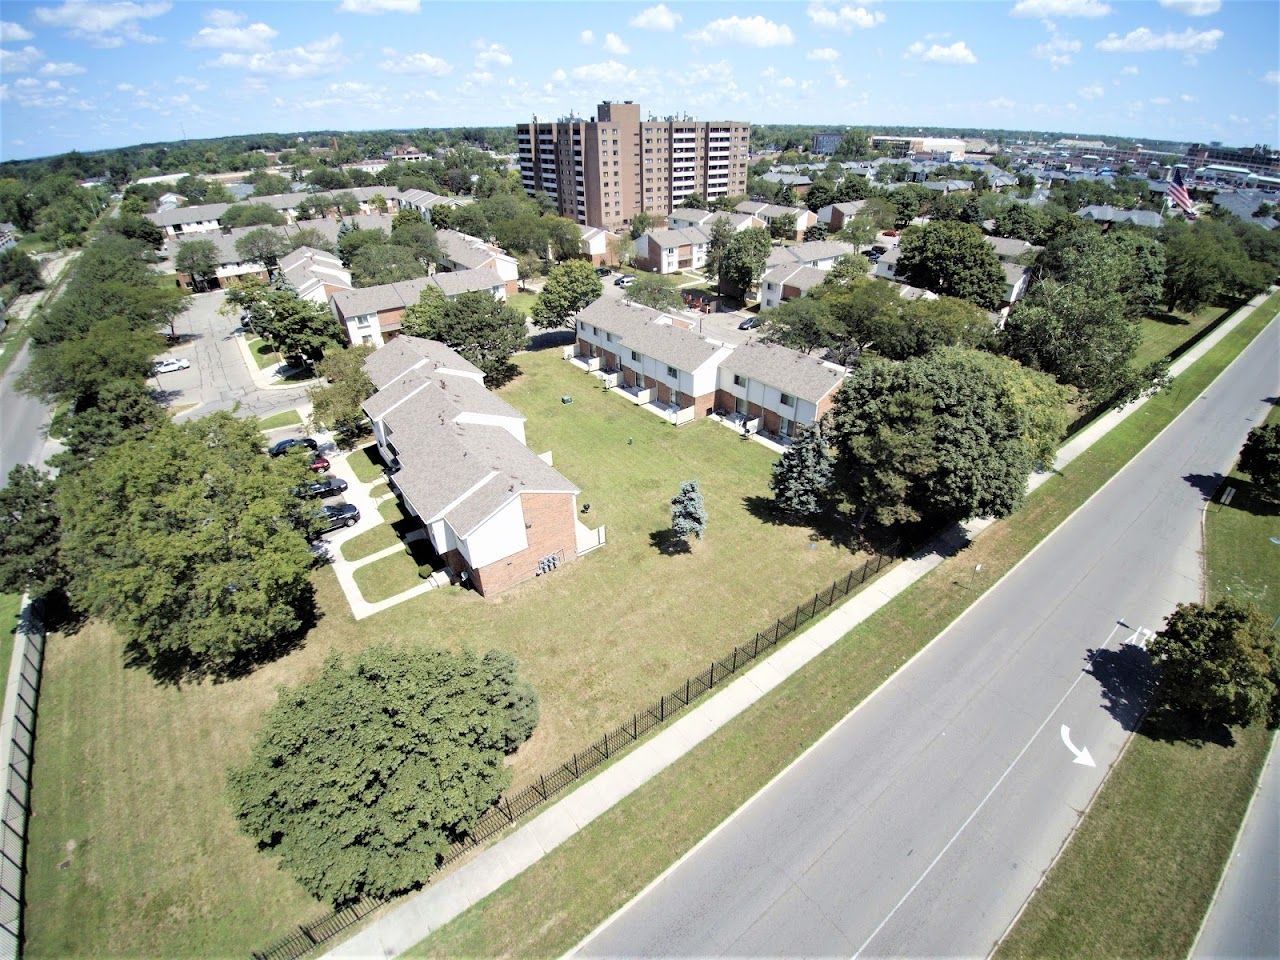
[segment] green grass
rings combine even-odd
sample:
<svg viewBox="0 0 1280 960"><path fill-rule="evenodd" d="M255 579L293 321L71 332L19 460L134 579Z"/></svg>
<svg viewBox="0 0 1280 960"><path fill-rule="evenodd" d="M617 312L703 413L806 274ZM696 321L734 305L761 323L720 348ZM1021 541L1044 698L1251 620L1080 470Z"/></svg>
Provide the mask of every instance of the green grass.
<svg viewBox="0 0 1280 960"><path fill-rule="evenodd" d="M1000 949L1000 958L1134 956L1182 960L1191 948L1266 759L1272 736L1261 724L1234 730L1233 746L1211 737L1198 742L1168 737L1160 722L1148 717L1131 742L1063 854ZM1267 539L1278 529L1275 506L1255 498L1249 480L1234 472L1227 482L1238 490L1230 505L1210 504L1205 515L1205 556L1209 600L1232 595L1258 603L1269 617L1274 615L1280 579L1280 549ZM1271 419L1280 419L1280 408L1272 407Z"/></svg>
<svg viewBox="0 0 1280 960"><path fill-rule="evenodd" d="M949 559L724 728L486 899L431 935L408 954L417 957L498 956L551 956L568 950L751 796L951 622L973 601L974 593L994 583L1129 460L1198 395L1271 318L1280 303L1278 294L1174 382L1036 491L1016 515L993 526L959 556ZM1132 913L1124 896L1109 892L1113 908ZM972 586L969 577L979 562L983 571Z"/></svg>
<svg viewBox="0 0 1280 960"><path fill-rule="evenodd" d="M358 479L363 483L371 483L381 475L383 466L375 445L370 445L356 450L349 454L348 463Z"/></svg>
<svg viewBox="0 0 1280 960"><path fill-rule="evenodd" d="M14 640L14 634L18 624L18 620L21 609L22 598L20 594L6 593L0 593L0 675L7 679L9 666L12 655Z"/></svg>
<svg viewBox="0 0 1280 960"><path fill-rule="evenodd" d="M1203 329L1225 315L1236 310L1237 306L1207 306L1192 314L1181 312L1156 314L1142 318L1139 323L1142 338L1135 357L1135 365L1144 366L1165 357Z"/></svg>
<svg viewBox="0 0 1280 960"><path fill-rule="evenodd" d="M287 410L269 416L260 420L259 425L260 429L264 431L289 426L302 424L302 418L297 410Z"/></svg>
<svg viewBox="0 0 1280 960"><path fill-rule="evenodd" d="M508 296L507 300L508 304L518 311L522 317L530 315L534 305L537 301L537 294L526 292L518 292Z"/></svg>
<svg viewBox="0 0 1280 960"><path fill-rule="evenodd" d="M377 499L390 493L391 491L389 485L385 482L380 482L371 488L369 492L370 497Z"/></svg>
<svg viewBox="0 0 1280 960"><path fill-rule="evenodd" d="M282 358L266 341L259 337L253 337L247 341L247 345L259 368L261 369L281 363Z"/></svg>
<svg viewBox="0 0 1280 960"><path fill-rule="evenodd" d="M355 570L354 579L364 599L370 602L378 602L422 584L423 580L418 573L418 565L408 553L400 552L380 559Z"/></svg>
<svg viewBox="0 0 1280 960"><path fill-rule="evenodd" d="M34 957L98 956L247 955L325 910L238 830L225 802L225 772L243 759L278 686L312 678L331 653L351 654L375 643L510 651L540 695L542 719L533 737L511 758L517 787L589 742L836 578L861 565L863 559L799 526L777 525L751 511L767 495L772 453L716 424L702 421L678 429L607 391L552 350L516 357L524 373L500 394L525 414L530 448L554 451L556 467L582 489L590 526L608 525L608 546L490 600L455 588L436 589L357 623L328 567L314 574L320 618L299 649L245 677L217 684L158 687L144 671L122 668L121 641L98 622L51 641L44 683L34 791L25 954ZM665 556L650 539L670 525L669 497L687 477L700 479L709 515L708 537L687 555ZM349 461L372 482L379 472L364 452ZM76 843L70 866L61 870L68 840ZM563 393L575 394L572 406L558 403Z"/></svg>
<svg viewBox="0 0 1280 960"><path fill-rule="evenodd" d="M343 543L340 548L343 558L349 561L356 561L401 542L391 524L381 524L376 527L362 533Z"/></svg>

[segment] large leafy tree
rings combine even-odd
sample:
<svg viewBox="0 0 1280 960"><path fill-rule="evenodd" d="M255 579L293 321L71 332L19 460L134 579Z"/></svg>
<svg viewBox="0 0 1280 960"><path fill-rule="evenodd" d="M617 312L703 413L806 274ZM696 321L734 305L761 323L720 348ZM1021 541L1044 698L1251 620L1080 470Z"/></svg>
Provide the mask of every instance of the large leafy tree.
<svg viewBox="0 0 1280 960"><path fill-rule="evenodd" d="M659 310L671 310L680 308L682 304L681 296L677 290L665 283L659 275L645 273L639 275L634 283L626 287L623 294L625 299Z"/></svg>
<svg viewBox="0 0 1280 960"><path fill-rule="evenodd" d="M218 218L221 225L225 227L241 227L266 225L277 226L285 224L285 216L269 205L264 203L233 204Z"/></svg>
<svg viewBox="0 0 1280 960"><path fill-rule="evenodd" d="M427 270L412 247L389 243L363 245L351 260L350 267L353 284L358 287L364 287L408 280L427 276Z"/></svg>
<svg viewBox="0 0 1280 960"><path fill-rule="evenodd" d="M219 262L217 249L211 240L197 239L180 243L174 261L176 272L188 274L197 288L204 288L215 275Z"/></svg>
<svg viewBox="0 0 1280 960"><path fill-rule="evenodd" d="M288 359L310 365L320 360L328 347L345 342L344 332L335 317L324 305L300 298L290 290L270 289L250 305L249 311L254 329Z"/></svg>
<svg viewBox="0 0 1280 960"><path fill-rule="evenodd" d="M386 233L379 229L367 229L357 228L340 233L337 242L338 252L345 266L350 267L354 259L364 247L386 244L389 238Z"/></svg>
<svg viewBox="0 0 1280 960"><path fill-rule="evenodd" d="M516 372L510 358L525 345L527 334L524 318L510 306L481 291L464 293L451 300L446 300L431 288L427 288L418 303L406 309L401 321L403 333L440 341L454 349L483 372L490 386L500 385L510 379Z"/></svg>
<svg viewBox="0 0 1280 960"><path fill-rule="evenodd" d="M19 382L22 387L47 399L86 406L91 405L102 390L110 384L123 380L141 383L151 374L153 357L165 347L158 333L138 331L125 316L112 316L93 324L83 336L47 345L38 350Z"/></svg>
<svg viewBox="0 0 1280 960"><path fill-rule="evenodd" d="M735 234L733 226L727 217L716 217L712 222L706 250L705 269L708 275L717 278L718 292L722 292L720 286L721 266L729 245Z"/></svg>
<svg viewBox="0 0 1280 960"><path fill-rule="evenodd" d="M773 465L769 483L776 505L786 513L799 517L810 517L822 512L831 492L833 476L833 461L819 430L806 429L800 431L791 444Z"/></svg>
<svg viewBox="0 0 1280 960"><path fill-rule="evenodd" d="M770 236L774 239L794 239L797 225L796 215L788 213L772 218L769 225Z"/></svg>
<svg viewBox="0 0 1280 960"><path fill-rule="evenodd" d="M942 221L907 228L901 235L897 273L911 284L940 293L968 300L985 309L994 309L1002 302L1005 286L1005 279L998 258L977 227L957 221Z"/></svg>
<svg viewBox="0 0 1280 960"><path fill-rule="evenodd" d="M229 774L231 804L245 833L280 856L282 866L315 896L337 903L404 892L428 880L453 842L465 837L510 781L504 758L530 736L539 716L533 688L517 678L514 659L494 650L483 657L437 649L392 649L375 646L358 655L349 666L331 656L314 680L283 691L266 716L247 763Z"/></svg>
<svg viewBox="0 0 1280 960"><path fill-rule="evenodd" d="M1200 721L1237 726L1264 719L1271 713L1277 693L1277 670L1280 665L1280 649L1268 618L1255 608L1228 597L1209 607L1197 603L1179 604L1165 626L1149 644L1148 650L1161 667L1159 697L1166 708Z"/></svg>
<svg viewBox="0 0 1280 960"><path fill-rule="evenodd" d="M568 260L551 269L532 311L533 324L541 329L556 329L570 324L577 313L600 297L603 291L602 283L589 262L582 260Z"/></svg>
<svg viewBox="0 0 1280 960"><path fill-rule="evenodd" d="M983 516L1004 516L1020 505L1033 461L1022 434L1025 426L1008 391L985 368L984 359L973 351L949 348L901 362L869 358L858 364L840 391L832 414L830 436L836 450L837 484L859 515L884 526L906 523L938 524Z"/></svg>
<svg viewBox="0 0 1280 960"><path fill-rule="evenodd" d="M1162 229L1166 263L1164 299L1170 310L1194 311L1205 305L1234 297L1244 297L1263 288L1275 273L1273 266L1253 261L1239 239L1225 223L1203 219L1191 225L1173 220Z"/></svg>
<svg viewBox="0 0 1280 960"><path fill-rule="evenodd" d="M312 560L307 537L311 508L291 492L309 476L301 453L270 459L262 454L262 436L254 419L240 420L224 412L179 425L165 424L104 454L84 470L60 480L57 503L62 520L62 547L71 576L70 595L76 607L110 622L125 639L127 662L146 666L160 679L176 682L189 675L232 675L284 647L310 619L312 601L308 573Z"/></svg>
<svg viewBox="0 0 1280 960"><path fill-rule="evenodd" d="M281 256L288 250L285 239L276 231L268 227L259 227L248 232L235 241L237 253L247 261L262 263L271 270L275 269Z"/></svg>
<svg viewBox="0 0 1280 960"><path fill-rule="evenodd" d="M38 599L65 585L66 575L60 552L60 521L55 501L56 483L50 475L25 463L13 468L4 487L0 489L0 590L11 593L29 592Z"/></svg>
<svg viewBox="0 0 1280 960"><path fill-rule="evenodd" d="M1239 469L1249 474L1258 488L1258 492L1266 499L1280 502L1280 421L1252 428L1240 453Z"/></svg>
<svg viewBox="0 0 1280 960"><path fill-rule="evenodd" d="M729 242L720 264L718 279L728 284L746 298L750 291L758 285L765 270L765 264L771 248L769 232L762 228L749 228L735 234Z"/></svg>
<svg viewBox="0 0 1280 960"><path fill-rule="evenodd" d="M117 445L140 438L166 421L166 415L156 403L146 385L138 380L122 379L107 382L98 389L92 404L65 408L55 415L53 426L60 437L64 449L52 458L51 464L64 474L80 470Z"/></svg>
<svg viewBox="0 0 1280 960"><path fill-rule="evenodd" d="M12 286L17 293L22 294L38 291L44 286L38 264L27 253L12 247L0 254L0 286Z"/></svg>
<svg viewBox="0 0 1280 960"><path fill-rule="evenodd" d="M810 353L816 349L826 349L835 345L840 330L825 302L816 296L806 296L788 301L765 313L764 336L770 342L777 343L805 353Z"/></svg>
<svg viewBox="0 0 1280 960"><path fill-rule="evenodd" d="M315 370L328 384L309 388L308 396L313 406L311 421L314 427L327 426L333 430L340 447L349 448L369 431L369 422L362 409L362 404L375 393L375 388L363 368L364 361L374 348L370 346L357 346L349 348L329 347Z"/></svg>

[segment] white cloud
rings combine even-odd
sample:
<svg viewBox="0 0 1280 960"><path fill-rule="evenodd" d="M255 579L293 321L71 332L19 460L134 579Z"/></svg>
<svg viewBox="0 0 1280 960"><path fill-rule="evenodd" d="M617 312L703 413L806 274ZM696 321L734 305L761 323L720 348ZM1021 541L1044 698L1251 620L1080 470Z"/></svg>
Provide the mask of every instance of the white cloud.
<svg viewBox="0 0 1280 960"><path fill-rule="evenodd" d="M812 50L807 54L806 59L813 61L833 62L839 59L839 53L834 48L819 48Z"/></svg>
<svg viewBox="0 0 1280 960"><path fill-rule="evenodd" d="M1134 53L1160 51L1177 51L1193 54L1212 52L1224 35L1221 30L1196 31L1190 28L1180 33L1169 31L1159 34L1145 27L1139 27L1122 36L1112 33L1095 45L1098 50L1111 53L1118 52Z"/></svg>
<svg viewBox="0 0 1280 960"><path fill-rule="evenodd" d="M552 75L552 80L556 82L563 82L568 79L566 72L561 68L557 68Z"/></svg>
<svg viewBox="0 0 1280 960"><path fill-rule="evenodd" d="M71 62L51 62L44 63L38 72L43 76L58 76L63 77L77 75L87 73L86 68L78 64Z"/></svg>
<svg viewBox="0 0 1280 960"><path fill-rule="evenodd" d="M1015 102L1009 98L1003 97L997 97L987 102L987 106L991 108L1000 110L1011 109L1015 106Z"/></svg>
<svg viewBox="0 0 1280 960"><path fill-rule="evenodd" d="M1121 73L1123 75L1137 76L1141 73L1137 66L1130 65L1122 68Z"/></svg>
<svg viewBox="0 0 1280 960"><path fill-rule="evenodd" d="M113 2L90 2L86 0L65 0L59 7L35 7L35 18L43 24L66 29L71 37L84 40L97 47L110 48L121 46L127 42L158 43L161 38L141 32L139 22L160 16L168 12L172 5L166 0L161 2L141 3L124 0Z"/></svg>
<svg viewBox="0 0 1280 960"><path fill-rule="evenodd" d="M1080 41L1055 33L1046 42L1036 45L1032 52L1035 57L1049 61L1053 69L1072 64L1072 55L1080 50L1082 45Z"/></svg>
<svg viewBox="0 0 1280 960"><path fill-rule="evenodd" d="M611 32L606 34L603 43L603 47L606 52L617 55L625 55L629 53L630 49L617 34Z"/></svg>
<svg viewBox="0 0 1280 960"><path fill-rule="evenodd" d="M138 91L138 88L129 83L118 83L115 89L120 92L128 93Z"/></svg>
<svg viewBox="0 0 1280 960"><path fill-rule="evenodd" d="M850 32L854 29L869 29L885 21L885 15L878 11L872 11L863 6L853 6L845 5L837 7L831 7L822 2L813 2L808 7L807 14L812 23L820 27L839 30L846 33Z"/></svg>
<svg viewBox="0 0 1280 960"><path fill-rule="evenodd" d="M391 12L408 13L418 13L420 8L420 0L342 0L337 11L342 12L362 14L378 14Z"/></svg>
<svg viewBox="0 0 1280 960"><path fill-rule="evenodd" d="M709 45L732 44L762 48L794 44L795 37L790 27L784 24L778 24L759 15L745 18L735 16L714 20L702 28L689 34L689 39Z"/></svg>
<svg viewBox="0 0 1280 960"><path fill-rule="evenodd" d="M1111 7L1100 0L1018 0L1011 12L1012 16L1029 17L1096 18L1108 15L1111 11Z"/></svg>
<svg viewBox="0 0 1280 960"><path fill-rule="evenodd" d="M673 31L682 20L682 16L670 10L662 3L644 10L629 21L630 26L642 29L665 31Z"/></svg>
<svg viewBox="0 0 1280 960"><path fill-rule="evenodd" d="M483 41L477 41L476 47L479 51L475 58L475 66L482 70L489 67L498 66L505 67L511 65L512 59L502 44L494 43L487 44Z"/></svg>
<svg viewBox="0 0 1280 960"><path fill-rule="evenodd" d="M391 72L415 75L444 76L450 73L454 67L445 60L425 52L411 53L402 55L392 48L384 48L383 52L386 58L381 64L383 69Z"/></svg>
<svg viewBox="0 0 1280 960"><path fill-rule="evenodd" d="M1172 102L1169 97L1158 96L1149 99L1150 104L1157 106L1164 106L1168 105Z"/></svg>
<svg viewBox="0 0 1280 960"><path fill-rule="evenodd" d="M1182 102L1189 103L1196 102L1197 98L1192 95L1185 93L1180 94L1179 98Z"/></svg>
<svg viewBox="0 0 1280 960"><path fill-rule="evenodd" d="M570 73L573 79L594 84L621 83L627 83L634 82L637 78L636 72L617 61L610 60L603 62L579 66L572 69Z"/></svg>
<svg viewBox="0 0 1280 960"><path fill-rule="evenodd" d="M589 29L586 29L580 32L580 41L582 44L589 45L594 42L594 35L593 31Z"/></svg>
<svg viewBox="0 0 1280 960"><path fill-rule="evenodd" d="M848 86L849 82L839 69L833 66L829 70L829 75L834 86L840 90Z"/></svg>
<svg viewBox="0 0 1280 960"><path fill-rule="evenodd" d="M946 47L936 43L928 46L922 41L917 41L909 46L903 58L914 59L930 62L958 65L973 64L977 62L976 57L964 41L958 41Z"/></svg>
<svg viewBox="0 0 1280 960"><path fill-rule="evenodd" d="M1195 17L1210 15L1217 12L1221 7L1221 0L1159 0L1161 6L1170 9Z"/></svg>
<svg viewBox="0 0 1280 960"><path fill-rule="evenodd" d="M205 18L209 25L201 29L190 42L194 46L250 51L266 49L277 35L277 31L264 23L258 22L241 26L246 16L232 11L216 9L207 13Z"/></svg>
<svg viewBox="0 0 1280 960"><path fill-rule="evenodd" d="M0 72L11 73L22 73L31 70L44 56L43 52L36 47L28 45L18 50L8 50L0 49Z"/></svg>
<svg viewBox="0 0 1280 960"><path fill-rule="evenodd" d="M16 22L6 21L0 21L0 43L13 43L25 41L33 39L34 34Z"/></svg>
<svg viewBox="0 0 1280 960"><path fill-rule="evenodd" d="M340 35L335 33L327 38L307 44L291 48L252 53L237 53L225 52L207 66L243 69L252 74L280 76L290 79L297 79L315 76L340 67L345 61L340 51L342 41Z"/></svg>
<svg viewBox="0 0 1280 960"><path fill-rule="evenodd" d="M1087 100L1093 100L1103 98L1105 91L1101 84L1095 83L1078 89L1078 95Z"/></svg>
<svg viewBox="0 0 1280 960"><path fill-rule="evenodd" d="M1262 81L1267 83L1280 85L1280 71L1275 70L1267 72L1262 78Z"/></svg>

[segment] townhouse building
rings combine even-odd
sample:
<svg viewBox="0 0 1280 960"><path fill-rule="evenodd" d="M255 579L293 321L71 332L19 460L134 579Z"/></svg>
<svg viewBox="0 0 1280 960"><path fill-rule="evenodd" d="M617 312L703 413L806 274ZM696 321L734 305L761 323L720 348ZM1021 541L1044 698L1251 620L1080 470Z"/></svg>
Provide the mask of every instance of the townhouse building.
<svg viewBox="0 0 1280 960"><path fill-rule="evenodd" d="M303 245L281 258L278 265L279 271L301 299L327 305L334 294L352 289L351 275L336 255Z"/></svg>
<svg viewBox="0 0 1280 960"><path fill-rule="evenodd" d="M619 243L621 239L619 235L603 228L579 224L579 228L581 235L581 254L594 266L601 266L612 262L611 244L615 245Z"/></svg>
<svg viewBox="0 0 1280 960"><path fill-rule="evenodd" d="M852 221L865 204L866 200L856 200L829 204L822 207L816 212L817 219L827 227L829 233L837 233Z"/></svg>
<svg viewBox="0 0 1280 960"><path fill-rule="evenodd" d="M762 228L767 224L759 218L749 214L733 212L711 211L692 208L672 209L667 218L668 227L678 229L690 227L703 227L709 232L716 221L721 220L729 223L735 233L751 228Z"/></svg>
<svg viewBox="0 0 1280 960"><path fill-rule="evenodd" d="M799 430L814 427L832 409L835 396L848 373L848 368L778 345L752 340L733 350L719 365L716 395L716 406L734 416L735 422L752 432L757 429L776 437L793 438Z"/></svg>
<svg viewBox="0 0 1280 960"><path fill-rule="evenodd" d="M711 199L745 193L749 159L750 124L737 121L698 121L686 116L642 119L641 108L636 102L602 102L592 120L571 116L550 122L534 119L515 128L522 186L531 197L541 192L551 199L559 214L581 224L598 225L615 232L629 227L634 217L642 211L660 218L691 193Z"/></svg>
<svg viewBox="0 0 1280 960"><path fill-rule="evenodd" d="M519 273L517 260L506 253L499 247L458 231L442 229L437 231L437 240L442 257L441 269L449 271L470 271L480 269L491 270L503 281L506 295L517 293Z"/></svg>
<svg viewBox="0 0 1280 960"><path fill-rule="evenodd" d="M404 309L417 303L425 289L432 287L440 291L448 300L468 292L483 292L501 301L506 301L507 284L493 269L482 267L477 269L435 273L428 277L335 292L329 298L330 311L346 331L352 344L378 346L398 336Z"/></svg>
<svg viewBox="0 0 1280 960"><path fill-rule="evenodd" d="M634 243L634 264L637 268L664 274L674 273L684 269L699 268L705 265L707 248L710 238L710 230L699 226L650 230L641 235Z"/></svg>
<svg viewBox="0 0 1280 960"><path fill-rule="evenodd" d="M801 240L806 230L817 222L816 214L803 207L791 207L748 200L738 203L735 208L737 212L753 216L759 219L772 231L773 221L779 217L794 216L795 224L794 236L789 235L783 239Z"/></svg>

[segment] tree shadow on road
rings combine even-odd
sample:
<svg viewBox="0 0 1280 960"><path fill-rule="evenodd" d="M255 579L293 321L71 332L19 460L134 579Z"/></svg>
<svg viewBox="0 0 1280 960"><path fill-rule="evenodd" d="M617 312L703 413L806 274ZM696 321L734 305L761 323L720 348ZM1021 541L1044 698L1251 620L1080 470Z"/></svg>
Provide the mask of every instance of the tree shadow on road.
<svg viewBox="0 0 1280 960"><path fill-rule="evenodd" d="M1217 473L1211 474L1192 474L1183 475L1183 480L1195 489L1200 492L1205 500L1212 500L1225 479L1222 474Z"/></svg>
<svg viewBox="0 0 1280 960"><path fill-rule="evenodd" d="M1104 649L1087 652L1086 656L1091 662L1086 672L1097 680L1100 686L1104 707L1125 730L1131 732L1137 729L1156 689L1156 671L1146 650L1132 644L1124 644L1118 650Z"/></svg>

